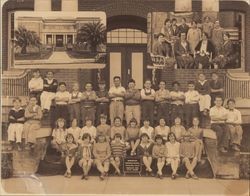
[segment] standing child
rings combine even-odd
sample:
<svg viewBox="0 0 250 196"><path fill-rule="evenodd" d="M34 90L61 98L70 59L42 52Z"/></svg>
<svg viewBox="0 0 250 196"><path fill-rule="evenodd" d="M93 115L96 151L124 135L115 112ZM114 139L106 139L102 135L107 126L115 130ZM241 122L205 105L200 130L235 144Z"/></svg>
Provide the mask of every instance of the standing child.
<svg viewBox="0 0 250 196"><path fill-rule="evenodd" d="M41 126L42 111L40 106L38 104L37 106L37 101L36 97L31 97L29 101L29 103L25 110L25 117L26 121L24 124L24 133L26 146L25 148L26 150L30 150L30 148L34 148L36 143L37 133Z"/></svg>
<svg viewBox="0 0 250 196"><path fill-rule="evenodd" d="M150 126L150 120L146 119L143 121L143 125L140 129L139 136L141 137L142 134L145 133L147 134L151 142L155 141L153 140L154 136L154 128Z"/></svg>
<svg viewBox="0 0 250 196"><path fill-rule="evenodd" d="M185 166L187 170L186 176L184 176L188 179L190 176L194 179L198 179L198 178L193 171L197 164L197 157L195 155L195 148L193 144L192 144L190 140L190 136L189 135L185 135L183 139L183 141L180 145L180 155L182 159L182 162Z"/></svg>
<svg viewBox="0 0 250 196"><path fill-rule="evenodd" d="M101 114L100 117L100 123L97 127L97 136L101 134L104 135L105 135L106 138L109 143L111 135L110 130L111 132L110 128L111 129L110 125L107 124L107 116L103 114Z"/></svg>
<svg viewBox="0 0 250 196"><path fill-rule="evenodd" d="M66 135L65 140L66 141L64 145L62 147L62 151L65 155L65 162L67 170L66 171L64 175L66 177L70 178L71 176L71 169L74 164L75 160L75 157L77 149L77 145L75 143L74 136L70 133Z"/></svg>
<svg viewBox="0 0 250 196"><path fill-rule="evenodd" d="M80 136L81 129L78 125L78 122L76 118L74 118L71 123L71 127L66 130L67 134L69 134L69 133L73 135L74 137L74 141L77 142Z"/></svg>
<svg viewBox="0 0 250 196"><path fill-rule="evenodd" d="M216 105L214 103L216 95L217 96L221 96L222 98L224 94L223 93L224 91L222 82L220 81L219 80L218 74L214 72L214 74L213 72L211 76L212 78L211 82L210 80L210 85L211 93L210 91L211 101L211 106L212 106Z"/></svg>
<svg viewBox="0 0 250 196"><path fill-rule="evenodd" d="M62 151L62 147L65 143L67 141L65 140L67 132L66 134L66 127L65 120L61 118L59 118L56 122L56 126L53 130L52 132L52 136L51 147L55 149L56 149L57 152L61 152Z"/></svg>
<svg viewBox="0 0 250 196"><path fill-rule="evenodd" d="M52 71L48 71L47 74L46 78L43 81L43 91L41 95L41 107L44 114L47 114L49 112L51 105L52 101L55 97L55 94L57 90L58 85L58 81L55 79L54 78L54 73Z"/></svg>
<svg viewBox="0 0 250 196"><path fill-rule="evenodd" d="M195 85L195 90L197 90L199 92L200 96L199 102L200 112L202 112L204 116L207 116L211 105L210 88L209 82L206 80L206 76L202 73L201 72L198 76L198 80Z"/></svg>
<svg viewBox="0 0 250 196"><path fill-rule="evenodd" d="M188 90L189 91L185 92L185 103L184 107L185 119L185 124L187 128L191 127L192 123L192 119L199 116L199 102L200 96L198 92L198 91L195 90L195 83L193 81L189 81L188 84Z"/></svg>
<svg viewBox="0 0 250 196"><path fill-rule="evenodd" d="M95 159L95 163L97 167L97 168L100 172L101 173L100 178L102 180L104 180L105 176L109 175L108 174L110 163L111 150L110 147L109 143L106 140L106 139L105 135L98 135L96 144L95 142L93 148L93 154Z"/></svg>
<svg viewBox="0 0 250 196"><path fill-rule="evenodd" d="M92 120L92 122L95 122L95 118L96 108L95 103L96 99L96 95L95 91L92 90L93 86L92 83L88 82L85 86L85 90L82 94L81 103L81 115L83 127L85 124L85 119L88 118Z"/></svg>
<svg viewBox="0 0 250 196"><path fill-rule="evenodd" d="M170 102L171 98L169 90L166 89L166 82L164 81L160 81L159 85L159 89L155 94L155 100L158 105L157 113L159 122L160 118L164 118L168 125L169 123L170 125Z"/></svg>
<svg viewBox="0 0 250 196"><path fill-rule="evenodd" d="M174 133L172 131L168 136L168 141L170 141L166 143L167 150L167 154L166 165L171 165L172 173L172 174L171 178L174 179L178 176L177 172L178 166L179 168L180 156L180 143L176 141L176 137Z"/></svg>
<svg viewBox="0 0 250 196"><path fill-rule="evenodd" d="M185 127L181 125L181 119L180 117L176 117L174 122L176 123L171 127L171 132L175 134L175 139L179 142L181 141L182 137L182 135L184 135L186 131Z"/></svg>
<svg viewBox="0 0 250 196"><path fill-rule="evenodd" d="M241 126L242 120L240 111L235 108L235 101L234 99L230 99L227 101L228 109L228 114L226 122L229 128L230 132L230 141L232 149L236 151L240 151L240 147L242 138L243 131Z"/></svg>
<svg viewBox="0 0 250 196"><path fill-rule="evenodd" d="M164 166L167 154L167 149L165 145L164 146L164 141L162 136L160 135L156 135L155 138L155 143L152 150L152 157L156 159L157 159L157 169L158 167L157 176L158 177L161 179L163 178L162 174L162 170Z"/></svg>
<svg viewBox="0 0 250 196"><path fill-rule="evenodd" d="M155 130L154 135L161 135L164 141L167 141L167 137L170 131L170 129L167 125L166 127L166 122L164 118L160 118L159 120L159 124L156 128L155 126Z"/></svg>
<svg viewBox="0 0 250 196"><path fill-rule="evenodd" d="M108 116L109 112L108 113L109 109L109 98L108 91L106 89L106 85L105 81L101 81L98 83L99 91L96 92L97 97L96 99L97 107L96 116L96 120L99 124L100 120L100 116L103 115Z"/></svg>
<svg viewBox="0 0 250 196"><path fill-rule="evenodd" d="M151 88L152 85L151 80L146 80L144 84L144 89L141 90L141 96L142 104L141 102L142 112L142 120L149 119L151 125L155 124L154 123L154 107L155 93L154 89Z"/></svg>
<svg viewBox="0 0 250 196"><path fill-rule="evenodd" d="M114 139L114 135L117 133L120 133L122 137L122 141L126 140L125 139L125 128L122 124L121 119L120 117L115 117L114 120L114 124L111 128L111 139Z"/></svg>
<svg viewBox="0 0 250 196"><path fill-rule="evenodd" d="M41 105L40 97L43 89L43 80L40 73L40 70L37 69L33 71L33 76L31 80L29 81L28 85L30 97L36 97L38 105Z"/></svg>
<svg viewBox="0 0 250 196"><path fill-rule="evenodd" d="M178 116L183 120L184 111L183 110L183 106L185 98L184 92L180 91L180 83L176 81L175 81L172 83L173 89L174 90L170 92L171 98L171 122L173 126L174 122L174 121L177 116Z"/></svg>
<svg viewBox="0 0 250 196"><path fill-rule="evenodd" d="M111 163L114 167L116 171L115 173L118 173L116 174L121 175L120 167L121 159L123 159L126 153L126 147L125 143L121 141L122 137L120 133L116 133L114 136L114 138L111 142L111 156L110 161Z"/></svg>
<svg viewBox="0 0 250 196"><path fill-rule="evenodd" d="M92 146L90 142L91 141L91 137L88 133L84 133L86 134L83 134L82 139L81 137L82 141L80 147L79 146L80 159L78 163L79 165L83 170L83 174L81 178L82 179L88 180L88 174L91 168L93 162L92 155Z"/></svg>
<svg viewBox="0 0 250 196"><path fill-rule="evenodd" d="M74 83L72 88L72 92L70 93L69 106L68 104L69 110L70 120L71 122L74 118L77 119L78 123L80 123L80 103L82 95L82 94L79 90L79 85L78 83Z"/></svg>
<svg viewBox="0 0 250 196"><path fill-rule="evenodd" d="M203 136L203 129L200 128L199 123L199 118L195 117L194 117L192 122L193 124L193 126L189 128L187 132L189 132L191 137L192 138L190 138L193 143L194 143L195 147L195 157L196 157L198 162L202 161L201 160L201 157L203 149L203 140L202 142Z"/></svg>
<svg viewBox="0 0 250 196"><path fill-rule="evenodd" d="M55 120L57 120L59 118L63 118L65 120L66 124L65 126L67 126L69 117L68 108L68 103L70 98L70 94L66 89L66 83L64 82L60 82L59 84L59 88L55 96L55 104L56 102L55 109Z"/></svg>
<svg viewBox="0 0 250 196"><path fill-rule="evenodd" d="M13 99L13 106L14 106L10 111L8 117L9 121L8 134L8 141L10 141L11 146L12 147L8 149L13 151L15 142L16 140L18 151L20 151L22 150L21 145L22 136L24 125L25 118L24 117L25 111L21 106L21 99L17 97Z"/></svg>
<svg viewBox="0 0 250 196"><path fill-rule="evenodd" d="M90 134L91 138L91 143L93 144L95 142L96 136L96 131L97 133L96 127L93 126L93 122L92 119L88 118L86 118L86 126L83 127L80 133L80 138L82 138L83 134L87 133Z"/></svg>
<svg viewBox="0 0 250 196"><path fill-rule="evenodd" d="M129 122L128 126L126 130L126 141L130 144L131 148L131 156L136 155L136 149L140 142L139 135L139 128L137 124L137 122L135 118L132 118Z"/></svg>
<svg viewBox="0 0 250 196"><path fill-rule="evenodd" d="M143 163L145 165L146 169L146 173L147 175L150 174L152 176L154 176L151 166L152 162L152 153L153 143L148 139L150 139L147 133L142 133L140 137L140 143L137 148L137 154L142 157Z"/></svg>

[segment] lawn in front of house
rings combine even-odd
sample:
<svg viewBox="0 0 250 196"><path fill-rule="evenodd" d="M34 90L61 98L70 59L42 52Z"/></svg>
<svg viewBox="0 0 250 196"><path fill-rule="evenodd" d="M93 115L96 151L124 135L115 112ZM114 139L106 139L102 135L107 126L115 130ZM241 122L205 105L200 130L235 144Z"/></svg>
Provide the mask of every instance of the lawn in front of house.
<svg viewBox="0 0 250 196"><path fill-rule="evenodd" d="M30 52L25 54L17 53L15 55L15 60L35 60L50 59L48 58L52 55L53 51L51 50L43 50L40 52Z"/></svg>

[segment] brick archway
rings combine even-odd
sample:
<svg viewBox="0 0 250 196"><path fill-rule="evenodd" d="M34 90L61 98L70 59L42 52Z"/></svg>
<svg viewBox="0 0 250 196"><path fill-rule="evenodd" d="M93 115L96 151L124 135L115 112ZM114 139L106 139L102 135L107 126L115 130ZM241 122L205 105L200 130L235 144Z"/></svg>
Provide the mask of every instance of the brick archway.
<svg viewBox="0 0 250 196"><path fill-rule="evenodd" d="M137 29L142 31L146 33L147 33L147 18L145 17L136 16L132 15L120 15L116 16L112 16L107 18L107 31L110 31L114 29L122 28L126 28Z"/></svg>

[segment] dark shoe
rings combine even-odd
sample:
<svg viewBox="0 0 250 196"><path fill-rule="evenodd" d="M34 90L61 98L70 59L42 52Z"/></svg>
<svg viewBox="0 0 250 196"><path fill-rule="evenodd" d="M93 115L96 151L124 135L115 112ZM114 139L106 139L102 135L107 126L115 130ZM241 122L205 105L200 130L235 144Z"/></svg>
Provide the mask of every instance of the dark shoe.
<svg viewBox="0 0 250 196"><path fill-rule="evenodd" d="M151 172L153 171L149 172L149 174L152 178L153 177L155 176L153 172Z"/></svg>
<svg viewBox="0 0 250 196"><path fill-rule="evenodd" d="M68 176L68 172L66 171L64 175L64 177L67 177Z"/></svg>
<svg viewBox="0 0 250 196"><path fill-rule="evenodd" d="M85 180L89 180L87 179L89 178L86 174L85 179Z"/></svg>
<svg viewBox="0 0 250 196"><path fill-rule="evenodd" d="M81 180L85 179L86 178L84 174L83 174L81 178Z"/></svg>
<svg viewBox="0 0 250 196"><path fill-rule="evenodd" d="M162 179L163 179L163 175L159 175L159 178Z"/></svg>
<svg viewBox="0 0 250 196"><path fill-rule="evenodd" d="M171 178L172 180L176 179L176 175L174 174L172 174Z"/></svg>
<svg viewBox="0 0 250 196"><path fill-rule="evenodd" d="M70 178L71 178L71 173L68 173L67 177Z"/></svg>

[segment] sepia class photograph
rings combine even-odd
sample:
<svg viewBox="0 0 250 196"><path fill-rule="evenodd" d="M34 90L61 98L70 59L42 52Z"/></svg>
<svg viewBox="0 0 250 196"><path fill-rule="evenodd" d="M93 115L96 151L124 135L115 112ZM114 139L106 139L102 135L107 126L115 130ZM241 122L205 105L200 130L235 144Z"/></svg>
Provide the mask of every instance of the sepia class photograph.
<svg viewBox="0 0 250 196"><path fill-rule="evenodd" d="M214 0L87 0L1 0L1 122L1 164L0 195L216 195L226 195L249 196L250 156L250 53L250 5L248 1Z"/></svg>

